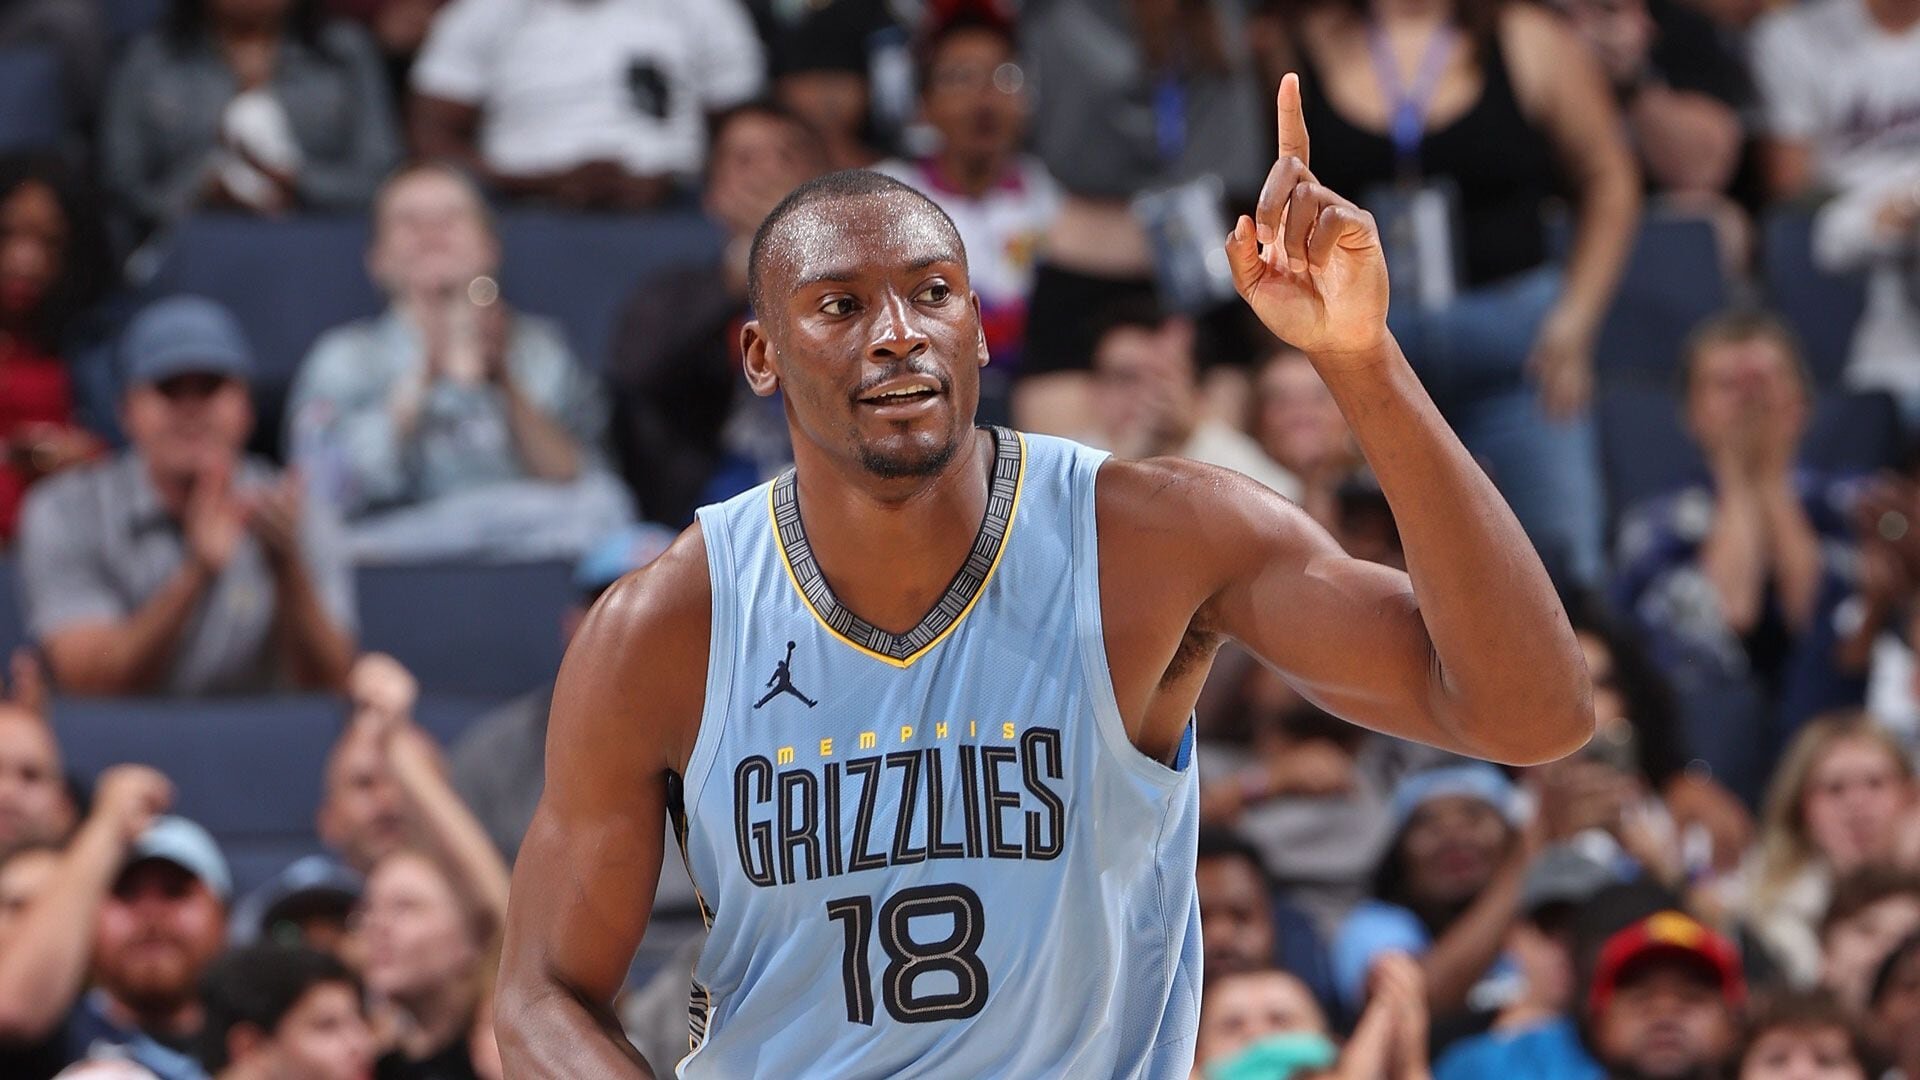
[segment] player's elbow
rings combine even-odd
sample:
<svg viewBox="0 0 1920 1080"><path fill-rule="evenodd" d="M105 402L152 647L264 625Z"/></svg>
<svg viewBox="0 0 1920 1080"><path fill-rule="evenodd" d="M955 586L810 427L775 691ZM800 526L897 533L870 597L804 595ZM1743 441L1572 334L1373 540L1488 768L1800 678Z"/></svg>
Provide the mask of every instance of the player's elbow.
<svg viewBox="0 0 1920 1080"><path fill-rule="evenodd" d="M1579 678L1545 693L1520 695L1478 711L1480 715L1461 725L1467 743L1475 756L1504 765L1527 766L1543 764L1569 756L1585 746L1594 732L1595 719L1584 671Z"/></svg>

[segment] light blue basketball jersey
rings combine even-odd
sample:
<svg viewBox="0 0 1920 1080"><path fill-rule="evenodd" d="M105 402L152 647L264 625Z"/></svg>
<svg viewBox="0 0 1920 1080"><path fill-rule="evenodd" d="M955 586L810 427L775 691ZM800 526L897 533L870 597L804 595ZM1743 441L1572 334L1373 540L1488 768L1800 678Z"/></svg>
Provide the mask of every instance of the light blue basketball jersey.
<svg viewBox="0 0 1920 1080"><path fill-rule="evenodd" d="M790 474L700 513L715 597L706 705L685 779L672 792L685 855L711 929L694 972L692 1050L678 1065L679 1077L1187 1078L1194 1054L1200 974L1199 916L1194 877L1199 808L1188 737L1174 769L1140 754L1124 733L1104 655L1097 561L1094 477L1105 455L1063 440L992 429L996 454L987 513L967 563L921 625L898 638L874 627L836 601L808 549Z"/></svg>

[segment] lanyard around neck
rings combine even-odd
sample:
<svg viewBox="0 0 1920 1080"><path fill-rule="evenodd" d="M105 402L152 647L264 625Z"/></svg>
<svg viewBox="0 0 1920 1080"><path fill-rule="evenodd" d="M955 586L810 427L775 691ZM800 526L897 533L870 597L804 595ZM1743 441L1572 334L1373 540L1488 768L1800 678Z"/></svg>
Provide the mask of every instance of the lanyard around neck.
<svg viewBox="0 0 1920 1080"><path fill-rule="evenodd" d="M1390 106L1389 136L1394 146L1397 159L1404 170L1414 166L1426 126L1426 113L1458 39L1457 31L1449 24L1437 29L1427 44L1411 86L1402 87L1397 64L1383 27L1376 21L1369 26L1369 44L1376 76Z"/></svg>

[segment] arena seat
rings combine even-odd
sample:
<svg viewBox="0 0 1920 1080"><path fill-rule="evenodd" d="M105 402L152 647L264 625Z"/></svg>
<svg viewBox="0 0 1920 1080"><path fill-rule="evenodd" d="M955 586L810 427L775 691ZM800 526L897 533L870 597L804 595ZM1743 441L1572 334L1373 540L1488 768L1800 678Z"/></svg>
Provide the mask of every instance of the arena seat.
<svg viewBox="0 0 1920 1080"><path fill-rule="evenodd" d="M1812 214L1803 209L1788 208L1769 213L1763 222L1762 265L1765 290L1771 305L1798 333L1817 382L1825 387L1838 385L1865 300L1864 274L1831 274L1817 267L1812 258Z"/></svg>
<svg viewBox="0 0 1920 1080"><path fill-rule="evenodd" d="M222 842L242 891L264 880L294 858L318 850L313 821L321 790L322 765L346 715L340 700L320 695L200 700L57 698L52 714L71 772L89 782L108 766L132 761L151 765L175 782L175 811L204 825Z"/></svg>
<svg viewBox="0 0 1920 1080"><path fill-rule="evenodd" d="M147 291L150 299L181 292L205 295L232 308L257 356L253 390L259 417L255 448L269 450L278 446L284 402L295 373L315 339L329 327L381 310L383 298L367 278L363 262L369 227L363 217L296 217L266 221L236 215L210 214L189 218L170 238L168 249Z"/></svg>
<svg viewBox="0 0 1920 1080"><path fill-rule="evenodd" d="M518 211L502 215L499 221L503 250L502 291L511 304L556 320L564 326L579 360L591 370L603 370L620 310L641 277L656 270L717 257L722 235L702 214L688 210L676 210L641 217L568 214L538 211Z"/></svg>
<svg viewBox="0 0 1920 1080"><path fill-rule="evenodd" d="M1601 385L1617 385L1623 382L1665 383L1671 380L1682 344L1696 323L1728 305L1729 291L1713 226L1701 217L1653 214L1646 218L1631 252L1612 307L1603 324L1596 350L1596 368Z"/></svg>
<svg viewBox="0 0 1920 1080"><path fill-rule="evenodd" d="M1680 401L1672 391L1640 386L1610 388L1600 397L1596 411L1604 483L1613 520L1638 501L1706 478L1705 460L1685 430ZM1816 469L1839 474L1865 473L1897 464L1902 448L1897 406L1882 393L1836 392L1820 395L1805 443L1805 462Z"/></svg>
<svg viewBox="0 0 1920 1080"><path fill-rule="evenodd" d="M452 563L359 567L356 577L362 648L389 652L415 672L424 690L499 699L532 689L554 678L563 651L561 617L573 600L569 566L561 561L512 564Z"/></svg>
<svg viewBox="0 0 1920 1080"><path fill-rule="evenodd" d="M19 592L20 588L17 563L11 556L0 556L0 661L18 646L27 642L27 636Z"/></svg>
<svg viewBox="0 0 1920 1080"><path fill-rule="evenodd" d="M117 45L126 43L131 39L159 25L168 10L166 0L103 0L101 7L106 17L110 38Z"/></svg>
<svg viewBox="0 0 1920 1080"><path fill-rule="evenodd" d="M67 121L65 95L62 84L62 64L56 51L49 46L38 44L20 44L0 48L0 153L49 150L57 147L64 137Z"/></svg>

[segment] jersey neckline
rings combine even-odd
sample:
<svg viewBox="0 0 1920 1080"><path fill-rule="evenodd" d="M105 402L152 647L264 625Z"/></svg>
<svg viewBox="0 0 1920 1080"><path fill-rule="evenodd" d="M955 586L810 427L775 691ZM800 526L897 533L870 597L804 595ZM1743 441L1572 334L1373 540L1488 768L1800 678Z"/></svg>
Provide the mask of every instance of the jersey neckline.
<svg viewBox="0 0 1920 1080"><path fill-rule="evenodd" d="M1022 435L1004 427L988 426L995 448L986 509L969 555L941 597L912 629L899 635L878 628L841 603L828 584L813 554L800 515L794 469L787 469L769 487L769 516L784 568L799 598L816 620L835 637L858 652L903 669L925 655L949 635L974 607L997 568L1016 514L1025 466L1025 444Z"/></svg>

